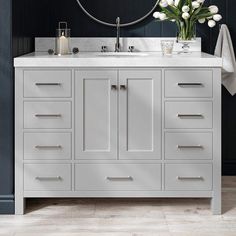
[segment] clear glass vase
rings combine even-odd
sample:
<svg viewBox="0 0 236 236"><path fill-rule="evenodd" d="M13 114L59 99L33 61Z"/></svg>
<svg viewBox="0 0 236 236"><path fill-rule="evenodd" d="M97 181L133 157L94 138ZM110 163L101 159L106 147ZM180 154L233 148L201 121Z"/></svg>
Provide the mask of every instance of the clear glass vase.
<svg viewBox="0 0 236 236"><path fill-rule="evenodd" d="M196 23L193 23L189 22L187 23L180 23L179 26L179 32L177 34L177 43L181 43L183 45L182 48L183 50L178 53L191 53L190 48L190 44L196 42Z"/></svg>

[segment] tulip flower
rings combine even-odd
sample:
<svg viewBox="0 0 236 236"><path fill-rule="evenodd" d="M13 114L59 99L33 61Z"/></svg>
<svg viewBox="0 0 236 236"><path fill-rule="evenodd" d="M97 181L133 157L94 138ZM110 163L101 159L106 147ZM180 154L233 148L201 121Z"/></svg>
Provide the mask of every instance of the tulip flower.
<svg viewBox="0 0 236 236"><path fill-rule="evenodd" d="M153 17L161 21L165 21L167 20L171 22L175 23L178 29L178 39L185 41L190 41L194 39L196 35L196 27L195 27L197 23L204 24L206 21L210 28L214 27L218 21L222 20L222 16L218 13L220 9L215 5L210 5L208 8L203 5L207 2L204 0L159 0L159 4L160 10L153 13Z"/></svg>
<svg viewBox="0 0 236 236"><path fill-rule="evenodd" d="M223 17L219 14L215 14L214 16L213 14L213 20L216 21L220 21L222 18Z"/></svg>
<svg viewBox="0 0 236 236"><path fill-rule="evenodd" d="M189 12L190 9L189 6L185 5L182 7L182 12L186 12L184 13Z"/></svg>
<svg viewBox="0 0 236 236"><path fill-rule="evenodd" d="M218 7L214 5L210 6L209 6L208 10L209 8L209 11L213 14L217 14L219 11Z"/></svg>
<svg viewBox="0 0 236 236"><path fill-rule="evenodd" d="M211 28L213 28L216 24L217 23L213 20L209 20L208 22L208 26Z"/></svg>

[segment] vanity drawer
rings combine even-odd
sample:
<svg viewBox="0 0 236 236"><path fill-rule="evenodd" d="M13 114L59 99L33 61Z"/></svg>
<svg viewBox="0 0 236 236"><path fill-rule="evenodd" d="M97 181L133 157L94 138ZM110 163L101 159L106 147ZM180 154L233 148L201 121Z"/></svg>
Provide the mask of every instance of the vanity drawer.
<svg viewBox="0 0 236 236"><path fill-rule="evenodd" d="M165 167L165 190L176 191L174 190L185 191L208 191L212 190L212 164L166 164Z"/></svg>
<svg viewBox="0 0 236 236"><path fill-rule="evenodd" d="M39 70L41 71L33 70L27 70L25 71L24 72L24 97L36 98L46 98L67 97L71 97L72 93L72 74L71 70Z"/></svg>
<svg viewBox="0 0 236 236"><path fill-rule="evenodd" d="M24 159L31 160L56 160L71 159L71 133L24 133Z"/></svg>
<svg viewBox="0 0 236 236"><path fill-rule="evenodd" d="M188 98L195 98L212 97L213 95L213 72L210 70L166 70L165 73L165 97Z"/></svg>
<svg viewBox="0 0 236 236"><path fill-rule="evenodd" d="M67 191L71 190L71 165L69 164L24 164L24 190L27 191Z"/></svg>
<svg viewBox="0 0 236 236"><path fill-rule="evenodd" d="M71 102L24 102L24 128L29 129L54 129L71 128Z"/></svg>
<svg viewBox="0 0 236 236"><path fill-rule="evenodd" d="M130 191L161 190L161 165L157 164L77 164L75 168L75 186L76 190L99 191Z"/></svg>
<svg viewBox="0 0 236 236"><path fill-rule="evenodd" d="M189 160L212 159L212 155L213 155L212 151L212 146L213 140L212 133L178 133L166 132L165 135L165 159L174 160Z"/></svg>
<svg viewBox="0 0 236 236"><path fill-rule="evenodd" d="M213 124L212 117L213 109L212 102L165 102L165 128L169 128L190 129L203 129L212 128Z"/></svg>

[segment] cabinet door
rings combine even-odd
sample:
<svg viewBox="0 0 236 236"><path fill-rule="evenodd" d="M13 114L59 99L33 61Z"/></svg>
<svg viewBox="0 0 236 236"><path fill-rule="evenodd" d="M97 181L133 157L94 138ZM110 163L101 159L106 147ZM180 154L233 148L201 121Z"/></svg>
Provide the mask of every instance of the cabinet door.
<svg viewBox="0 0 236 236"><path fill-rule="evenodd" d="M76 134L75 144L76 150L76 159L81 159L85 160L92 159L117 159L117 98L118 94L117 85L117 71L109 70L86 70L82 71L77 71L75 75L75 84L76 88L75 93L76 98L75 103L76 120L75 118Z"/></svg>
<svg viewBox="0 0 236 236"><path fill-rule="evenodd" d="M119 159L161 159L161 136L162 132L161 127L161 71L157 70L121 70L119 76L119 119Z"/></svg>

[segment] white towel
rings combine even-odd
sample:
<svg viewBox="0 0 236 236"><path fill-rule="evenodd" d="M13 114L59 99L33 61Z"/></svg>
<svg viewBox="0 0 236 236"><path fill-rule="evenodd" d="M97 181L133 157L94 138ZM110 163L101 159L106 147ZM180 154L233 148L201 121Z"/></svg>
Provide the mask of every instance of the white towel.
<svg viewBox="0 0 236 236"><path fill-rule="evenodd" d="M221 57L223 61L222 79L222 83L232 96L236 94L236 66L235 55L231 37L227 25L223 24L220 31L215 50L215 56Z"/></svg>

